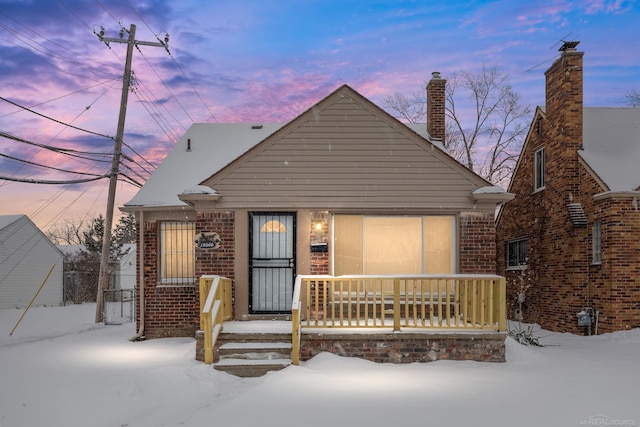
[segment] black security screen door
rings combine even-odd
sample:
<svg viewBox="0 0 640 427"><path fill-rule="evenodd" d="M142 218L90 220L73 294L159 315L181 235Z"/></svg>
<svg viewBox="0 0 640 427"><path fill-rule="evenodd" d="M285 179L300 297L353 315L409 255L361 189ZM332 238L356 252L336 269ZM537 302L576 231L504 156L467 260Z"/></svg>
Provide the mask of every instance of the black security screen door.
<svg viewBox="0 0 640 427"><path fill-rule="evenodd" d="M290 313L292 300L295 269L295 213L251 213L250 218L250 278L251 282L250 301L250 312L255 313Z"/></svg>

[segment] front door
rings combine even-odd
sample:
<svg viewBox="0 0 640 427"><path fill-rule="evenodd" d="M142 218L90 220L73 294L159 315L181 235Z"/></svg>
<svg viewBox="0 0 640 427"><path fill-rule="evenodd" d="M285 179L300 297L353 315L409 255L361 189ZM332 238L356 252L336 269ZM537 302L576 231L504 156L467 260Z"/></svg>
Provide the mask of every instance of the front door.
<svg viewBox="0 0 640 427"><path fill-rule="evenodd" d="M249 308L251 313L289 313L291 309L295 270L295 234L296 218L295 213L251 213L250 218L250 280L251 286Z"/></svg>

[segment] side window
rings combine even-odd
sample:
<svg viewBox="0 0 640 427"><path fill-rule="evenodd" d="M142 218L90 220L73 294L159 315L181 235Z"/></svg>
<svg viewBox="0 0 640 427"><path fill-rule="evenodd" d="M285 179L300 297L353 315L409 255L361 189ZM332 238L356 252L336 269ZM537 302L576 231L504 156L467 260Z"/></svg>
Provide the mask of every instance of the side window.
<svg viewBox="0 0 640 427"><path fill-rule="evenodd" d="M535 151L534 156L534 189L535 191L543 189L545 186L545 150L546 149L542 148Z"/></svg>
<svg viewBox="0 0 640 427"><path fill-rule="evenodd" d="M522 239L511 241L507 243L507 268L521 268L527 265L527 239Z"/></svg>
<svg viewBox="0 0 640 427"><path fill-rule="evenodd" d="M600 221L594 221L592 228L592 264L598 264L602 262L602 250L601 243L602 225Z"/></svg>
<svg viewBox="0 0 640 427"><path fill-rule="evenodd" d="M160 225L160 246L159 250L160 266L160 276L161 282L166 284L193 283L195 275L195 247L194 243L195 231L195 223L189 222L162 222Z"/></svg>

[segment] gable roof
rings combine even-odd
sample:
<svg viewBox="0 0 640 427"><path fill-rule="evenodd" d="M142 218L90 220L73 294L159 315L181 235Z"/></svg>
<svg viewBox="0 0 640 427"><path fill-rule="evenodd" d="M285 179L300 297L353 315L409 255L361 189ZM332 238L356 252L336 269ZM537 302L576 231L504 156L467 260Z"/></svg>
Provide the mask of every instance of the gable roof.
<svg viewBox="0 0 640 427"><path fill-rule="evenodd" d="M187 206L180 200L177 195L200 183L214 172L219 170L282 126L282 123L275 123L256 125L245 123L220 123L206 124L202 123L192 125L183 136L132 199L123 206L128 207L142 206L153 207Z"/></svg>
<svg viewBox="0 0 640 427"><path fill-rule="evenodd" d="M609 191L617 192L630 191L637 191L640 187L640 172L638 168L640 161L640 108L591 108L584 108L583 117L583 149L578 152L580 156L588 166L607 187Z"/></svg>
<svg viewBox="0 0 640 427"><path fill-rule="evenodd" d="M472 192L492 185L459 163L430 140L426 130L420 135L393 117L347 85L339 88L230 164L202 182L217 191L216 206L223 208L285 208L293 206L315 208L387 208L391 206L409 208L455 209L472 207L477 200L495 201L503 196L494 190L474 198Z"/></svg>
<svg viewBox="0 0 640 427"><path fill-rule="evenodd" d="M256 125L245 123L221 124L193 124L134 197L124 205L124 209L133 210L144 208L182 208L188 205L178 195L216 194L216 190L222 190L225 185L220 180L277 141L287 138L293 132L306 126L311 132L305 141L297 140L296 151L301 152L313 145L314 136L335 133L338 127L346 127L351 134L367 134L372 138L386 137L412 141L413 147L423 154L428 151L430 156L438 159L438 165L444 163L463 180L467 199L470 193L479 188L491 185L446 154L440 141L431 141L425 124L403 124L345 84L287 124L275 123ZM328 108L337 105L339 118L332 124L326 120L321 123L316 119ZM225 203L230 193L227 186L223 190ZM361 145L350 147L357 150L369 149ZM405 160L411 158L411 154L405 153ZM259 185L264 182L256 178L255 183ZM405 163L403 167L411 167L411 162ZM375 175L375 170L370 169L368 173ZM289 154L294 154L289 146ZM260 191L254 187L253 191Z"/></svg>
<svg viewBox="0 0 640 427"><path fill-rule="evenodd" d="M1 215L0 218L0 230L2 230L5 228L18 220L23 217L27 216L23 214L17 214L15 215Z"/></svg>
<svg viewBox="0 0 640 427"><path fill-rule="evenodd" d="M515 167L514 168L506 191L511 192L515 182L514 177L516 177L522 161L524 153L526 153L531 139L533 134L535 125L539 120L543 120L546 116L545 111L545 107L541 106L537 106L535 110L526 136L523 144L520 150Z"/></svg>
<svg viewBox="0 0 640 427"><path fill-rule="evenodd" d="M26 214L16 214L14 215L0 215L0 237L7 239L18 231L24 229L24 227L29 227L34 233L30 235L30 239L37 237L38 241L43 241L62 257L63 253L59 249Z"/></svg>

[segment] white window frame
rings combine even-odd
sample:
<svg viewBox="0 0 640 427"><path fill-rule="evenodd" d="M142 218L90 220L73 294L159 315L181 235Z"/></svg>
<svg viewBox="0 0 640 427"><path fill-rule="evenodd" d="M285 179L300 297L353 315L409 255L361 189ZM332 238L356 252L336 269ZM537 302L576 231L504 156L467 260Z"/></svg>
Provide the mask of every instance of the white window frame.
<svg viewBox="0 0 640 427"><path fill-rule="evenodd" d="M507 270L514 270L523 269L527 268L528 239L524 238L525 239L519 239L511 240L507 242L506 251L506 258ZM517 257L512 257L512 253L514 249L518 251ZM515 258L517 262L512 264L512 258ZM523 251L522 245L524 245L524 249Z"/></svg>
<svg viewBox="0 0 640 427"><path fill-rule="evenodd" d="M541 147L534 152L534 191L539 191L545 189L545 169L546 157L545 148Z"/></svg>
<svg viewBox="0 0 640 427"><path fill-rule="evenodd" d="M602 225L601 221L595 221L592 226L592 264L601 264L602 260Z"/></svg>
<svg viewBox="0 0 640 427"><path fill-rule="evenodd" d="M158 276L161 284L190 284L194 283L195 277L195 222L177 221L164 221L160 223L158 233L159 246L158 250L159 262ZM184 235L176 235L174 240L169 244L166 240L168 235L172 230ZM175 265L168 267L166 262L178 262ZM168 275L166 271L173 271L181 274ZM169 245L175 248L170 249L171 253L166 252ZM174 255L179 258L171 259ZM178 265L181 261L182 265Z"/></svg>

